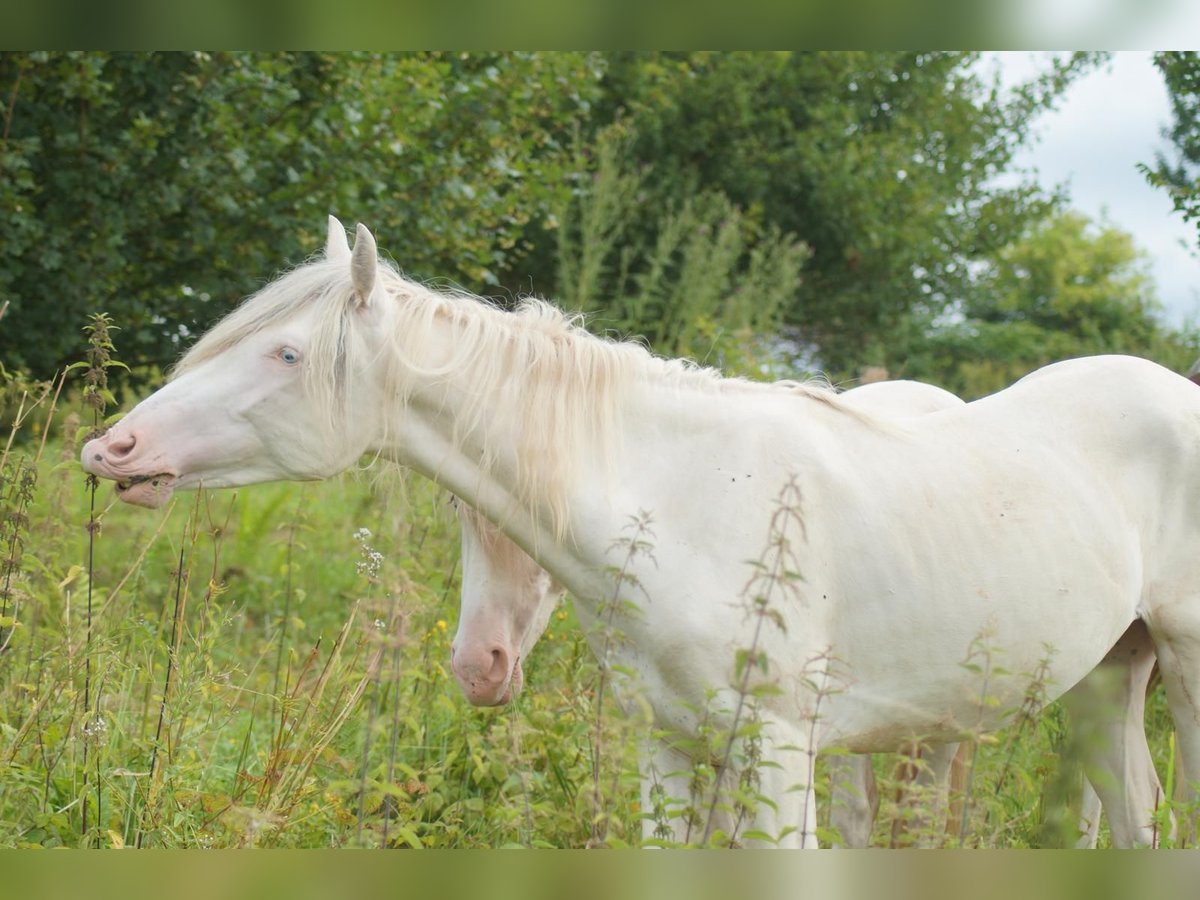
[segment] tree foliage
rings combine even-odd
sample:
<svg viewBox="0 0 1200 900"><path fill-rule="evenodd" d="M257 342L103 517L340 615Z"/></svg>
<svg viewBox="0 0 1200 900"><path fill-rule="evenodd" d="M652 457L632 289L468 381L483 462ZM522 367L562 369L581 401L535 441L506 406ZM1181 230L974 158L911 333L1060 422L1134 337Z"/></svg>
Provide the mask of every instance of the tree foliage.
<svg viewBox="0 0 1200 900"><path fill-rule="evenodd" d="M668 203L654 215L643 215L648 200L654 196L647 170L639 168L631 156L631 131L618 125L600 135L587 159L578 161L579 170L592 176L580 179L555 216L558 297L569 307L591 313L596 327L642 338L664 354L691 357L730 371L764 373L771 354L758 351L756 337L776 334L788 305L794 301L809 252L807 246L776 228L755 223L719 191L702 191Z"/></svg>
<svg viewBox="0 0 1200 900"><path fill-rule="evenodd" d="M1010 334L1023 325L989 318L1005 256L1059 207L1058 199L1025 182L1000 181L1033 121L1094 58L1068 55L1028 85L1006 93L982 75L975 53L761 52L183 53L13 52L0 53L0 249L7 263L0 270L0 361L43 378L81 356L86 316L106 311L118 326L121 354L143 378L168 365L191 338L283 266L320 248L325 214L368 223L411 276L450 282L504 302L524 292L545 295L590 312L601 326L643 336L658 350L778 374L762 361L788 356L844 379L873 364L916 377L956 377L941 359L957 315L966 315L976 342L951 355L1006 353L1006 373L1034 358L1095 345L1088 337L1031 351L978 337L995 326ZM1016 280L1006 302L1035 316L1029 280Z"/></svg>
<svg viewBox="0 0 1200 900"><path fill-rule="evenodd" d="M635 158L648 171L645 210L671 209L681 197L717 190L744 212L748 222L792 234L812 248L803 283L785 316L803 341L818 348L822 364L836 371L853 371L920 302L946 303L970 289L967 261L1005 244L1048 208L1047 198L1029 184L1002 189L993 185L1024 138L1032 114L1046 107L1090 60L1080 56L1057 64L1047 76L1006 98L976 72L974 54L871 52L721 53L615 53L605 74L601 121L624 118L637 138ZM639 219L643 228L652 229L657 221L651 212Z"/></svg>
<svg viewBox="0 0 1200 900"><path fill-rule="evenodd" d="M11 304L0 337L0 356L46 375L79 354L79 324L91 310L107 310L121 326L121 353L140 364L165 365L178 354L180 343L222 314L280 265L318 248L326 213L372 222L411 271L486 287L516 247L529 220L545 213L563 180L557 167L596 80L588 54L291 54L203 53L124 54L90 53L7 53L0 57L0 89L7 102L0 159L0 239L8 262L0 274L0 289Z"/></svg>
<svg viewBox="0 0 1200 900"><path fill-rule="evenodd" d="M1155 54L1155 63L1164 77L1173 113L1173 124L1165 133L1175 149L1174 160L1160 154L1153 169L1147 166L1142 167L1150 182L1166 190L1172 199L1175 209L1186 221L1195 223L1200 244L1200 54L1195 51L1172 51Z"/></svg>
<svg viewBox="0 0 1200 900"><path fill-rule="evenodd" d="M1185 370L1196 354L1195 342L1164 328L1145 256L1128 234L1107 223L1095 223L1077 212L1060 212L1036 223L1025 234L1001 249L977 277L980 284L966 303L923 335L909 362L931 378L970 399L1000 389L1037 367L1061 359L1088 354L1123 353L1155 358L1179 371Z"/></svg>

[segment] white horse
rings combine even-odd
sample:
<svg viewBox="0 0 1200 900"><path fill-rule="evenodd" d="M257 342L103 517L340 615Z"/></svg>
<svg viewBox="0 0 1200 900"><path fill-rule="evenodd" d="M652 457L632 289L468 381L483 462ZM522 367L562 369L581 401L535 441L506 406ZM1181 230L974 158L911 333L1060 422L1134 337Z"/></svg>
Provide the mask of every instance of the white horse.
<svg viewBox="0 0 1200 900"><path fill-rule="evenodd" d="M778 805L761 804L752 827L786 846L816 846L812 762L823 747L890 751L914 737L954 741L968 728L997 726L1024 701L1030 673L1038 670L1051 700L1094 669L1135 621L1145 622L1163 675L1186 778L1200 775L1200 603L1196 581L1200 544L1200 393L1185 379L1143 359L1101 356L1055 364L986 399L901 423L878 419L815 387L785 392L654 357L639 345L596 339L546 303L527 300L515 314L414 284L380 261L373 236L360 224L353 251L333 221L324 255L272 281L203 337L181 360L170 381L80 453L87 472L115 480L121 499L158 506L176 489L326 477L375 452L438 481L493 522L573 593L584 624L631 577L645 598L638 613L617 615L626 639L611 648L614 662L640 676L661 730L694 738L710 700L732 709L731 663L749 648L761 687L762 792ZM612 544L639 509L654 513L654 554L636 554L619 577L613 570ZM1126 781L1099 789L1107 810L1127 809L1132 829L1146 834L1152 805ZM676 771L684 762L669 747L652 763L659 772ZM987 679L961 664L972 649Z"/></svg>
<svg viewBox="0 0 1200 900"><path fill-rule="evenodd" d="M561 585L494 525L461 502L456 506L461 526L462 587L459 622L451 650L452 669L465 696L476 706L507 704L524 687L523 667L565 592ZM1126 772L1131 750L1136 760L1149 761L1149 754L1124 747L1125 741L1145 740L1141 725L1146 685L1152 671L1153 651L1141 630L1131 629L1122 646L1139 652L1117 654L1068 693L1068 699L1085 695L1111 705L1111 709L1076 703L1078 726L1086 732L1105 727L1096 717L1118 708L1127 714L1129 727L1114 736L1120 746L1092 742L1088 762L1114 784L1129 776L1142 779L1143 791L1153 798L1159 787L1153 765L1141 772ZM831 822L846 847L867 847L879 802L870 755L837 755L827 760L832 783ZM839 397L847 405L897 420L963 405L960 398L936 386L910 381L881 381L848 390ZM924 747L916 775L917 788L931 800L931 825L946 811L948 774L960 744L953 742ZM1098 835L1100 799L1085 779L1078 846L1094 848ZM1115 822L1114 843L1126 847L1136 838L1122 830L1123 820ZM643 808L649 808L652 779L643 778Z"/></svg>

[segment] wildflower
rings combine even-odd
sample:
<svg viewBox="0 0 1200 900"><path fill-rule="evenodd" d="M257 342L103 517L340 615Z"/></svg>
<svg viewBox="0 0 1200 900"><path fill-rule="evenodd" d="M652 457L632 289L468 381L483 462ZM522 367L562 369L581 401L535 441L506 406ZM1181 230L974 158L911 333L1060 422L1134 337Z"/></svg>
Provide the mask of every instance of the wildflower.
<svg viewBox="0 0 1200 900"><path fill-rule="evenodd" d="M356 572L372 578L378 576L384 559L382 554L368 547L364 546L362 554L362 559L356 563Z"/></svg>
<svg viewBox="0 0 1200 900"><path fill-rule="evenodd" d="M108 725L106 720L101 716L96 716L95 718L85 723L82 730L85 739L92 741L99 742L107 735Z"/></svg>

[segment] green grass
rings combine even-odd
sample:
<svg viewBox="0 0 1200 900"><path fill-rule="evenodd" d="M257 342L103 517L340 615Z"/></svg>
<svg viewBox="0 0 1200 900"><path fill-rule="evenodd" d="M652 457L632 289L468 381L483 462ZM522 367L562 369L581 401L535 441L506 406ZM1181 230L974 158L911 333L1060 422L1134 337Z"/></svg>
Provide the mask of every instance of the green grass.
<svg viewBox="0 0 1200 900"><path fill-rule="evenodd" d="M580 846L638 844L640 832L634 731L608 698L596 717L599 671L568 606L559 611L526 668L526 692L507 710L476 710L463 700L447 668L458 603L458 525L439 489L414 477L403 493L368 473L322 483L179 495L165 511L139 510L117 503L109 487L99 487L92 571L88 574L90 491L77 462L77 420L49 417L49 399L15 429L0 483L4 653L0 654L0 847L419 847ZM964 841L969 846L1039 846L1064 842L1062 798L1072 791L1058 773L1065 726L1058 707L979 746ZM921 800L895 803L894 758L877 759L885 802L873 842L887 845L895 818L909 816ZM1161 690L1151 698L1147 727L1165 779L1170 730ZM600 770L593 773L593 748L599 746Z"/></svg>

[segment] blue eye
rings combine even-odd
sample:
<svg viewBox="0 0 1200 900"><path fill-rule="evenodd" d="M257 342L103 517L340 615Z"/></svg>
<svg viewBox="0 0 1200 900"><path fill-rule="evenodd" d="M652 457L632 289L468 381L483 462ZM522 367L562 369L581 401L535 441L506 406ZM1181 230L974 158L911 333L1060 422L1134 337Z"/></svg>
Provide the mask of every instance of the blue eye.
<svg viewBox="0 0 1200 900"><path fill-rule="evenodd" d="M298 351L289 347L283 347L277 354L278 358L284 363L289 366L296 365L300 360L300 355Z"/></svg>

